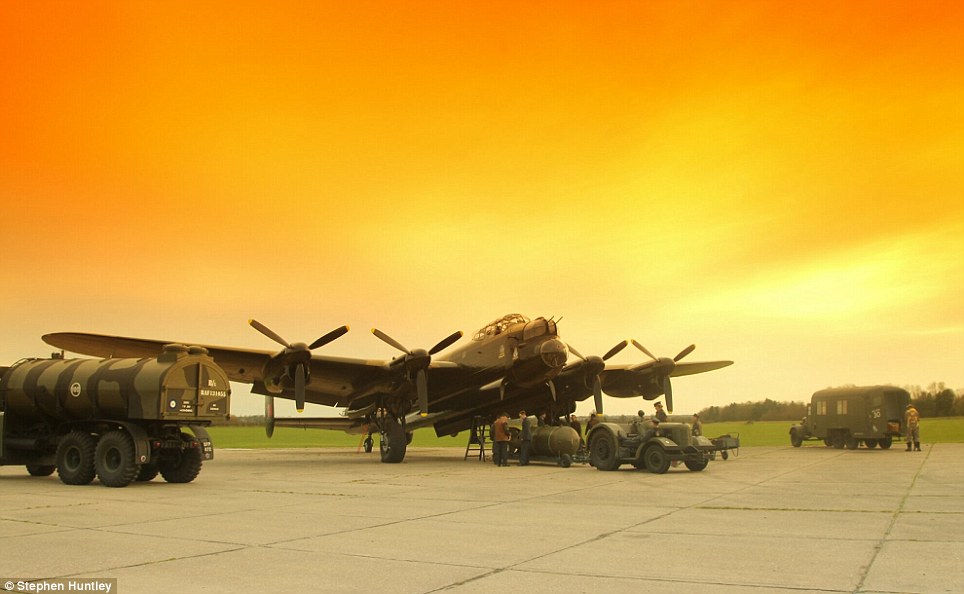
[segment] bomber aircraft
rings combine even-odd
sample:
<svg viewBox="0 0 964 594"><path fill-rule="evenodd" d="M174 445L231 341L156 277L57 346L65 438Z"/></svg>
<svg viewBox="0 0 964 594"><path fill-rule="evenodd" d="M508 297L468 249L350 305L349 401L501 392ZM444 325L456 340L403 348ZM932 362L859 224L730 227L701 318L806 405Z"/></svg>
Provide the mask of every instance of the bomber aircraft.
<svg viewBox="0 0 964 594"><path fill-rule="evenodd" d="M431 425L439 436L454 434L472 427L475 418L491 419L496 412L545 412L551 420L575 411L575 403L594 396L596 412L603 412L603 392L621 398L641 396L648 401L664 395L670 413L673 405L671 377L707 372L730 365L733 361L679 362L696 347L691 345L672 358L657 358L636 341L622 341L603 356L584 356L559 338L556 320L540 317L531 319L519 314L508 314L484 326L465 344L439 355L462 337L462 332L453 333L429 349L409 349L378 329L371 330L375 336L404 354L388 361L346 358L311 353L348 332L348 326L339 327L310 344L289 342L256 320L248 321L255 329L284 347L280 352L202 345L233 381L253 384L252 392L264 395L268 436L276 426L336 429L367 435L366 450L373 447L372 433L379 432L381 461L391 463L403 461L413 430ZM44 335L43 340L53 346L76 353L102 357L155 357L169 341L69 332ZM306 402L344 408L342 417L274 418L274 396L294 400L300 413ZM648 356L648 360L631 365L607 365L606 361L631 343ZM569 364L569 352L577 359Z"/></svg>

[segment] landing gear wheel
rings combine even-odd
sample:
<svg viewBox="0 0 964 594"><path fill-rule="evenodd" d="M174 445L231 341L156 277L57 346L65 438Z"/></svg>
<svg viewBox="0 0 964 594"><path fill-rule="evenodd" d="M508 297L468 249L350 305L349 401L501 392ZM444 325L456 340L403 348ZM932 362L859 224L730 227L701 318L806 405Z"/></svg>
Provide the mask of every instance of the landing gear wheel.
<svg viewBox="0 0 964 594"><path fill-rule="evenodd" d="M403 426L393 419L385 419L380 436L380 447L381 461L384 463L400 463L404 458L407 447L407 436Z"/></svg>
<svg viewBox="0 0 964 594"><path fill-rule="evenodd" d="M188 483L194 480L200 472L202 465L201 447L190 447L177 453L171 459L162 459L158 464L159 472L168 483ZM181 432L181 440L187 442L194 441L191 435Z"/></svg>
<svg viewBox="0 0 964 594"><path fill-rule="evenodd" d="M139 466L135 460L135 450L133 440L127 432L122 430L114 430L103 435L96 446L95 455L95 468L101 483L106 486L116 488L124 487L133 482L139 472Z"/></svg>
<svg viewBox="0 0 964 594"><path fill-rule="evenodd" d="M658 445L650 445L643 453L643 459L646 469L653 473L660 474L666 473L670 466L670 460L664 449Z"/></svg>
<svg viewBox="0 0 964 594"><path fill-rule="evenodd" d="M607 432L599 432L594 436L590 446L590 456L591 464L600 470L607 471L616 470L620 464L617 457L618 452L614 436Z"/></svg>
<svg viewBox="0 0 964 594"><path fill-rule="evenodd" d="M56 470L56 466L50 465L33 465L27 464L26 468L29 474L32 476L40 477L49 476Z"/></svg>
<svg viewBox="0 0 964 594"><path fill-rule="evenodd" d="M74 430L69 433L61 440L56 453L57 468L58 474L62 482L72 485L83 485L88 484L94 479L96 472L94 464L96 441L94 437L85 431Z"/></svg>

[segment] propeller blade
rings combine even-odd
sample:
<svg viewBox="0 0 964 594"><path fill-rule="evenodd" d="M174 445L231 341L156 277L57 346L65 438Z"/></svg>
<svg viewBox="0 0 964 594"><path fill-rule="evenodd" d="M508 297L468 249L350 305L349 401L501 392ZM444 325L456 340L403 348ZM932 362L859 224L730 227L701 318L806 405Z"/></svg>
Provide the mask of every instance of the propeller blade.
<svg viewBox="0 0 964 594"><path fill-rule="evenodd" d="M645 354L655 361L659 360L648 350L634 339L632 339L631 343Z"/></svg>
<svg viewBox="0 0 964 594"><path fill-rule="evenodd" d="M265 430L268 438L272 438L275 425L274 404L274 400L272 396L265 396Z"/></svg>
<svg viewBox="0 0 964 594"><path fill-rule="evenodd" d="M582 354L573 347L572 346L567 344L568 349L572 353L577 357L582 360L584 361L588 360Z"/></svg>
<svg viewBox="0 0 964 594"><path fill-rule="evenodd" d="M308 349L312 350L329 343L340 337L349 331L349 326L344 325L324 335L309 345Z"/></svg>
<svg viewBox="0 0 964 594"><path fill-rule="evenodd" d="M389 336L376 328L372 328L372 333L377 337L384 342L397 349L407 354L411 354L411 351Z"/></svg>
<svg viewBox="0 0 964 594"><path fill-rule="evenodd" d="M667 376L664 381L664 395L666 404L666 408L668 413L672 414L673 410L673 400L672 385L669 377Z"/></svg>
<svg viewBox="0 0 964 594"><path fill-rule="evenodd" d="M691 344L680 352L673 360L677 362L692 352L696 348L695 344Z"/></svg>
<svg viewBox="0 0 964 594"><path fill-rule="evenodd" d="M594 378L593 387L595 409L597 414L603 414L603 398L601 386L601 381L598 375Z"/></svg>
<svg viewBox="0 0 964 594"><path fill-rule="evenodd" d="M547 382L553 402L557 401L557 396L556 387L553 381L551 379Z"/></svg>
<svg viewBox="0 0 964 594"><path fill-rule="evenodd" d="M428 351L429 355L433 355L443 350L452 344L460 339L463 335L462 331L458 331L447 337L441 341Z"/></svg>
<svg viewBox="0 0 964 594"><path fill-rule="evenodd" d="M290 347L290 344L286 340L263 324L254 319L250 319L249 324L258 331L267 337L285 347Z"/></svg>
<svg viewBox="0 0 964 594"><path fill-rule="evenodd" d="M305 402L305 394L306 388L307 370L304 364L298 363L295 369L295 396L296 408L299 413L304 412Z"/></svg>
<svg viewBox="0 0 964 594"><path fill-rule="evenodd" d="M618 344L608 351L602 358L605 361L609 359L618 353L625 348L628 344L628 340L624 340ZM600 413L601 411L596 410Z"/></svg>
<svg viewBox="0 0 964 594"><path fill-rule="evenodd" d="M424 369L420 369L416 376L416 387L418 398L420 413L423 417L428 415L428 394L426 373Z"/></svg>

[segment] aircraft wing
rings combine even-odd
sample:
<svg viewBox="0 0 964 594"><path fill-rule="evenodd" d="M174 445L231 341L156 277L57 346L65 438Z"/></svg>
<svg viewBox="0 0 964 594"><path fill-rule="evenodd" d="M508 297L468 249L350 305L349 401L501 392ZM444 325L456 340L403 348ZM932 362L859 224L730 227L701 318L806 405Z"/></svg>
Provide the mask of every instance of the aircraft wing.
<svg viewBox="0 0 964 594"><path fill-rule="evenodd" d="M601 372L602 389L608 395L618 397L624 397L643 396L647 401L658 397L664 393L666 385L664 380L669 377L684 376L716 370L733 364L732 361L685 362L675 363L669 371L657 361L651 361L636 365L627 365L609 366Z"/></svg>
<svg viewBox="0 0 964 594"><path fill-rule="evenodd" d="M309 362L310 378L306 387L305 402L332 406L348 406L356 400L380 393L391 392L399 376L390 368L387 361L312 355ZM158 356L163 350L164 345L174 343L189 344L182 341L169 341L83 333L64 332L44 335L42 339L49 345L68 351L95 357L141 358ZM288 399L295 399L294 390L285 388L280 394L265 390L265 366L278 354L272 351L208 345L201 344L218 365L223 368L231 381L254 384L254 393L267 394ZM430 385L446 386L463 373L459 365L445 361L433 361L427 371Z"/></svg>

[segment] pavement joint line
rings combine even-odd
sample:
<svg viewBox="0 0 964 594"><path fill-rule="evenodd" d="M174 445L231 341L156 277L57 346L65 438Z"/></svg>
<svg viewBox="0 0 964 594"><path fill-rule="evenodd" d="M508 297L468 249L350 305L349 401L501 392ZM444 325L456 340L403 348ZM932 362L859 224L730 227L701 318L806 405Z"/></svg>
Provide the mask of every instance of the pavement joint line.
<svg viewBox="0 0 964 594"><path fill-rule="evenodd" d="M903 496L900 500L897 507L892 513L891 519L881 538L877 541L870 559L864 568L854 592L856 594L864 591L863 586L886 542L888 542L891 533L898 519L905 507L908 499L923 469L933 450L933 447L928 447L925 456L919 458L920 461L917 470L905 491Z"/></svg>

